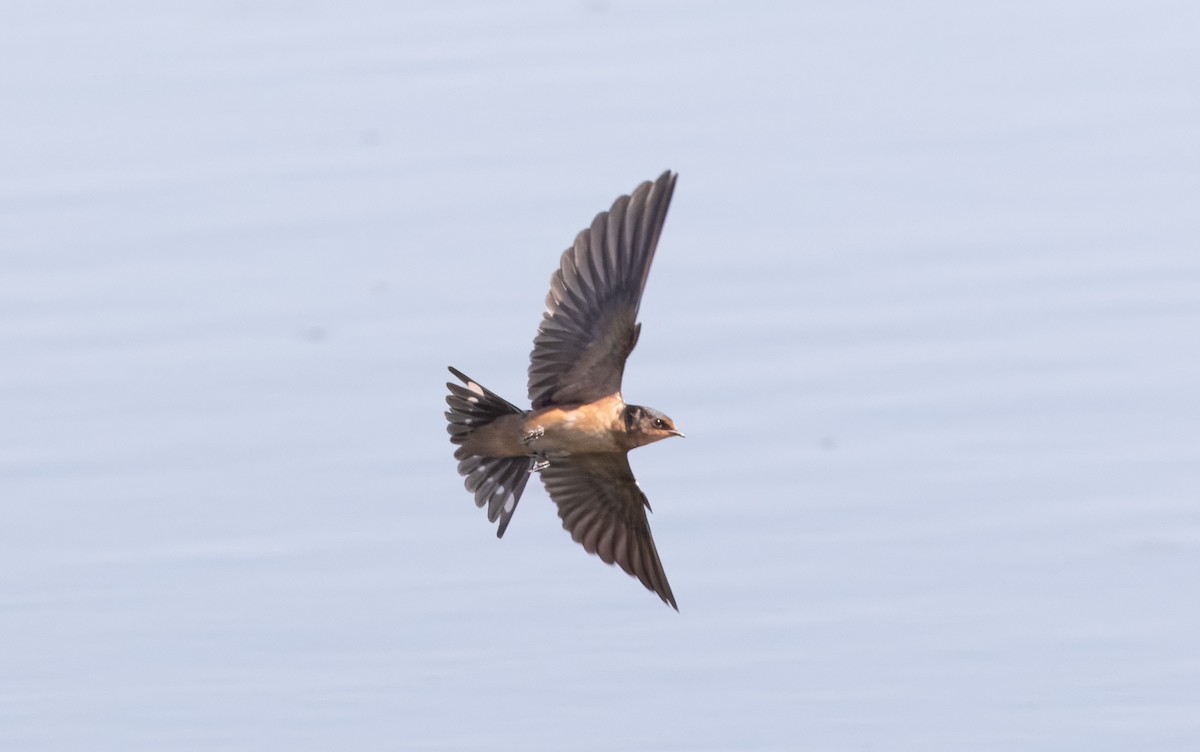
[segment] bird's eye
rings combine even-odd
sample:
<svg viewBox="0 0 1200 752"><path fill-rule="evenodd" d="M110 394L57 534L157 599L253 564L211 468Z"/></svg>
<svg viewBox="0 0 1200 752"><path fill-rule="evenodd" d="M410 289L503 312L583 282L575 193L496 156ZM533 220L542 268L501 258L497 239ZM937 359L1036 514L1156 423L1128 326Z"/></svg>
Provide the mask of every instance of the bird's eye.
<svg viewBox="0 0 1200 752"><path fill-rule="evenodd" d="M660 419L656 419L652 422L654 427L660 429L666 429L667 426L664 420Z"/></svg>

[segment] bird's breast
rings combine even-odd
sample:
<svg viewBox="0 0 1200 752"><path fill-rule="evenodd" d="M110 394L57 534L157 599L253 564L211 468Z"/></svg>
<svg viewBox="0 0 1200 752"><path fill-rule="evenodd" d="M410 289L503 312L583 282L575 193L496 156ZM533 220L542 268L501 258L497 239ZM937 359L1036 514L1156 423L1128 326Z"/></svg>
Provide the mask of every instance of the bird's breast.
<svg viewBox="0 0 1200 752"><path fill-rule="evenodd" d="M624 403L619 393L590 403L568 406L552 406L529 413L526 419L526 429L532 431L540 427L545 433L533 443L532 449L549 454L564 453L624 452L628 449L625 437Z"/></svg>

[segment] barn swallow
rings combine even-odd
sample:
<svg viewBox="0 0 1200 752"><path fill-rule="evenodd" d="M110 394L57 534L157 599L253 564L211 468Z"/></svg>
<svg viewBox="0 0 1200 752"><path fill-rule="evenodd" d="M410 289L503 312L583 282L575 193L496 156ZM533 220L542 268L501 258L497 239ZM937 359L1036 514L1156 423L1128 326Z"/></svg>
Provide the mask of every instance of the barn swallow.
<svg viewBox="0 0 1200 752"><path fill-rule="evenodd" d="M655 182L645 182L601 212L562 255L559 268L552 274L543 317L535 337L528 374L529 411L517 407L450 366L449 370L462 384L448 383L448 429L460 472L478 507L487 506L489 521L499 522L497 537L503 537L530 475L538 472L566 529L588 552L622 568L678 611L653 540L646 513L651 506L634 477L627 458L629 450L673 436L683 436L669 416L651 408L626 404L621 393L624 366L641 333L637 313L678 175L667 170Z"/></svg>

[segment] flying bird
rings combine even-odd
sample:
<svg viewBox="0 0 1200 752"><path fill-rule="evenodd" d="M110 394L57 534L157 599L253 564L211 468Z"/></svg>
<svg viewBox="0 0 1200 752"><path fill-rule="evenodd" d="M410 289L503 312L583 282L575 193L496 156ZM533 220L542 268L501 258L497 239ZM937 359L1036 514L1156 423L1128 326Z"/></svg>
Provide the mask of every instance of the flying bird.
<svg viewBox="0 0 1200 752"><path fill-rule="evenodd" d="M673 436L683 436L670 417L655 409L627 404L621 392L624 366L639 337L638 309L678 175L667 170L655 181L642 183L631 194L619 197L608 211L601 212L562 255L559 268L552 274L543 317L534 340L528 375L529 411L510 403L451 366L449 370L461 383L448 383L448 429L460 472L478 507L487 507L489 521L498 522L497 536L502 538L531 474L539 474L566 529L587 551L633 576L678 611L646 519L650 505L629 467L628 451Z"/></svg>

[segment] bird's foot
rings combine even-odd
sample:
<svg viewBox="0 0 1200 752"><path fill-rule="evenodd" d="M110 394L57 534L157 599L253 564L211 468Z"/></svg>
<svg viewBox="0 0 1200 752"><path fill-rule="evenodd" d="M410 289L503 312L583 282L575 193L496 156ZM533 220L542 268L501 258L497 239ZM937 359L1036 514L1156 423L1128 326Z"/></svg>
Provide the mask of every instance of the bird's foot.
<svg viewBox="0 0 1200 752"><path fill-rule="evenodd" d="M543 453L538 453L530 456L530 464L527 472L530 474L546 469L550 466L550 462Z"/></svg>
<svg viewBox="0 0 1200 752"><path fill-rule="evenodd" d="M529 444L545 435L545 428L539 425L532 429L533 430L526 431L521 440L522 444Z"/></svg>

